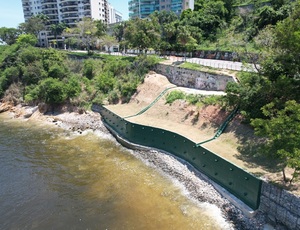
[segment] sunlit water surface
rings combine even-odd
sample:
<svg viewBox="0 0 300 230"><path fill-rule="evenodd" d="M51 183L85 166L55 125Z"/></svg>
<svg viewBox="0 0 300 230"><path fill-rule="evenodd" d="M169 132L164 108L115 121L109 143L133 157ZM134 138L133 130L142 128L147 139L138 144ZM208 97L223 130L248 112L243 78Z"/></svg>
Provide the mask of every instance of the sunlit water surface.
<svg viewBox="0 0 300 230"><path fill-rule="evenodd" d="M32 122L12 119L7 119L7 115L0 114L0 229L140 229L214 229L227 229L226 224L215 205L200 204L188 199L181 187L135 158L129 151L119 145L109 135L88 133L80 135Z"/></svg>

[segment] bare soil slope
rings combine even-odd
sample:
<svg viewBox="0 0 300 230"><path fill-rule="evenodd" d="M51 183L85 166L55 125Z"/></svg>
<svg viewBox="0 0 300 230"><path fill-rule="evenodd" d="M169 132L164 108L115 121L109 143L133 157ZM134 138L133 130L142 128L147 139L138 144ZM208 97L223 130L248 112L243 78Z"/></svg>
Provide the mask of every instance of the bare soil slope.
<svg viewBox="0 0 300 230"><path fill-rule="evenodd" d="M171 90L179 90L183 88L172 88L151 107L147 111L140 115L127 118L130 121L137 123L165 129L178 133L197 143L207 140L213 137L218 128L225 120L229 113L216 106L204 106L200 108L193 105L189 105L185 100L176 100L172 105L166 104L165 97ZM261 140L255 137L253 130L247 125L243 124L241 119L238 115L230 123L223 134L218 138L212 141L203 144L203 146L240 167L256 175L279 184L286 187L282 180L282 175L273 163L265 159L256 156L256 146ZM107 107L121 117L125 117L134 115L143 109L156 99L159 94L166 88L175 87L169 82L165 76L151 72L145 78L144 83L139 86L136 93L127 104L108 105ZM299 195L298 185L294 185L288 188Z"/></svg>

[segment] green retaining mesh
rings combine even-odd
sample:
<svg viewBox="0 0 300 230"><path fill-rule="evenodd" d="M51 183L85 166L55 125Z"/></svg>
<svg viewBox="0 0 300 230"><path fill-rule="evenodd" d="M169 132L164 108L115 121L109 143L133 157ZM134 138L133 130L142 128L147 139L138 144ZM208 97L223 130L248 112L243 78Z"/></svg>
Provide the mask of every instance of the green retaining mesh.
<svg viewBox="0 0 300 230"><path fill-rule="evenodd" d="M160 93L153 102L152 102L147 106L137 113L133 115L125 117L123 118L129 118L143 114L145 112L153 106L167 91L173 88L175 88L178 86L175 86L167 88Z"/></svg>
<svg viewBox="0 0 300 230"><path fill-rule="evenodd" d="M210 139L203 141L199 143L197 143L197 146L199 146L203 144L211 141L214 140L220 136L224 131L229 123L237 113L238 109L238 107L234 109L221 125L216 132L214 136Z"/></svg>
<svg viewBox="0 0 300 230"><path fill-rule="evenodd" d="M254 210L259 207L262 181L233 164L215 154L207 149L180 135L169 131L157 128L136 124L128 121L122 118L110 111L106 108L101 106L93 105L92 110L100 113L105 124L107 125L123 138L133 143L145 146L152 147L166 151L188 162L201 172L230 192Z"/></svg>

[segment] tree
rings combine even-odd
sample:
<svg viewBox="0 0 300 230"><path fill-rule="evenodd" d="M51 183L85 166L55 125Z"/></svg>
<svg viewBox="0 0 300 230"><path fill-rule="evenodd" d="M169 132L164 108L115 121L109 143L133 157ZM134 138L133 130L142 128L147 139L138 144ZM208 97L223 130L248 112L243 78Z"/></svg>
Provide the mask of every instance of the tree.
<svg viewBox="0 0 300 230"><path fill-rule="evenodd" d="M188 27L186 26L179 26L178 28L178 32L177 39L178 43L183 47L184 51L184 57L186 60L186 51L188 50L190 51L195 48L197 44L196 39L195 39L191 36L191 32L190 32Z"/></svg>
<svg viewBox="0 0 300 230"><path fill-rule="evenodd" d="M35 35L38 39L39 42L39 36L40 32L46 29L46 24L48 23L48 19L49 19L46 15L40 14L39 15L33 16L26 21L25 23L21 23L19 26L19 29L24 33L31 34Z"/></svg>
<svg viewBox="0 0 300 230"><path fill-rule="evenodd" d="M106 46L108 52L110 53L111 51L111 49L113 46L118 44L117 40L114 37L107 35L104 36L99 39L99 44L102 46Z"/></svg>
<svg viewBox="0 0 300 230"><path fill-rule="evenodd" d="M119 44L119 46L121 50L125 50L126 52L126 45L125 36L124 32L125 34L125 29L127 25L127 23L126 22L122 22L118 24L113 27L113 35L117 40L117 41Z"/></svg>
<svg viewBox="0 0 300 230"><path fill-rule="evenodd" d="M7 45L11 45L15 43L18 37L21 33L20 29L12 28L1 27L0 30L0 43L6 43Z"/></svg>
<svg viewBox="0 0 300 230"><path fill-rule="evenodd" d="M176 41L177 29L179 22L179 18L174 12L170 11L163 11L165 10L158 12L157 11L153 13L153 17L157 17L160 29L160 41L161 42L157 43L156 47L159 51L163 52L167 50L175 50L176 45Z"/></svg>
<svg viewBox="0 0 300 230"><path fill-rule="evenodd" d="M140 52L141 53L144 49L146 54L149 48L154 48L159 42L160 36L159 29L159 25L157 19L154 17L152 17L147 19L142 19L138 18L132 19L128 22L128 25L125 30L125 37L133 48L137 48Z"/></svg>
<svg viewBox="0 0 300 230"><path fill-rule="evenodd" d="M56 40L56 44L58 45L58 41L57 37L62 34L62 33L66 28L67 27L65 23L57 23L59 24L54 24L50 25L50 30L54 36Z"/></svg>
<svg viewBox="0 0 300 230"><path fill-rule="evenodd" d="M25 96L25 101L31 102L34 101L38 100L49 104L58 104L64 102L67 98L66 90L65 88L65 84L61 81L58 79L51 78L47 78L43 80L38 85L31 89L29 91Z"/></svg>
<svg viewBox="0 0 300 230"><path fill-rule="evenodd" d="M96 20L95 23L97 30L95 34L98 38L103 36L106 35L107 29L107 27L106 23L105 23L101 20Z"/></svg>
<svg viewBox="0 0 300 230"><path fill-rule="evenodd" d="M268 141L265 147L265 153L271 157L280 160L280 165L283 175L284 181L288 181L285 174L285 168L288 166L295 170L291 179L290 178L290 183L299 175L300 165L300 141L299 143L300 135L300 104L293 100L286 102L284 108L278 110L274 103L270 103L262 108L264 115L269 118L268 120L264 119L253 119L251 123L255 130L255 133L260 136L267 137Z"/></svg>
<svg viewBox="0 0 300 230"><path fill-rule="evenodd" d="M89 52L93 42L95 42L96 38L97 30L98 32L95 22L90 18L86 18L86 17L81 20L83 21L79 21L74 28L70 28L68 32L74 36L75 36L81 40L83 47L85 47L87 50Z"/></svg>
<svg viewBox="0 0 300 230"><path fill-rule="evenodd" d="M31 34L23 34L21 35L17 38L17 44L24 46L30 45L33 46L38 43L36 42L38 41L35 35Z"/></svg>

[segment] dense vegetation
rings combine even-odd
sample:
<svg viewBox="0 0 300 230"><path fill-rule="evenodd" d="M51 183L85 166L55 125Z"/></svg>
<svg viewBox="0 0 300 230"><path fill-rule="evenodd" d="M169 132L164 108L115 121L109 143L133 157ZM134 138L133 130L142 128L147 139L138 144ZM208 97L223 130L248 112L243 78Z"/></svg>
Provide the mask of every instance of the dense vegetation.
<svg viewBox="0 0 300 230"><path fill-rule="evenodd" d="M120 100L124 102L128 101L131 96L135 91L137 86L142 82L144 76L157 61L155 57L140 56L136 58L107 56L101 56L98 60L91 59L87 59L83 61L73 60L68 58L67 53L53 49L44 49L36 48L27 44L18 43L11 46L1 46L0 63L0 95L5 100L14 104L23 103L36 104L43 102L51 105L55 105L65 103L70 103L79 107L87 107L93 102L103 103L107 100L112 103Z"/></svg>

